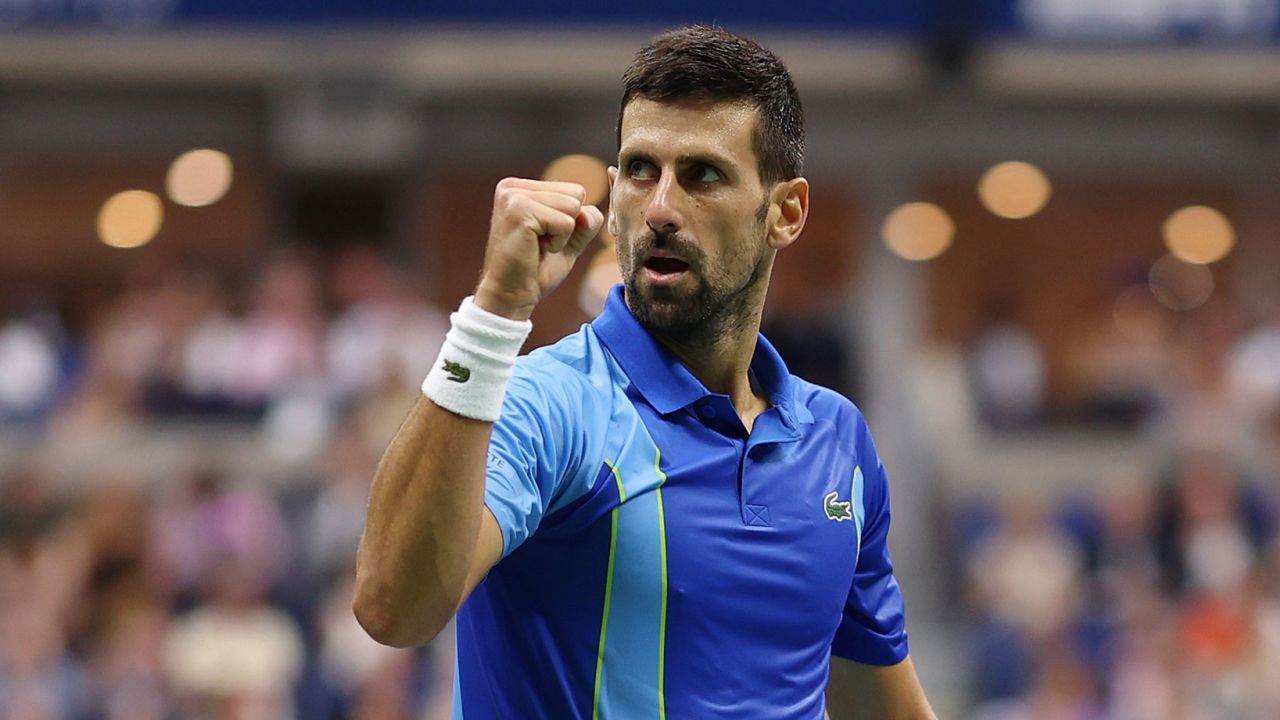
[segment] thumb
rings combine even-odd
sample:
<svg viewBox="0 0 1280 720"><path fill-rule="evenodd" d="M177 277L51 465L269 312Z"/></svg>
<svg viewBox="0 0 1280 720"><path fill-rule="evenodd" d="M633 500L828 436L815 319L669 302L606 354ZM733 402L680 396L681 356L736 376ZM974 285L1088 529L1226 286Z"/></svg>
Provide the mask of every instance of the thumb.
<svg viewBox="0 0 1280 720"><path fill-rule="evenodd" d="M604 222L603 212L595 205L586 205L582 209L576 219L574 231L566 243L564 252L573 256L579 255L582 251L599 232Z"/></svg>

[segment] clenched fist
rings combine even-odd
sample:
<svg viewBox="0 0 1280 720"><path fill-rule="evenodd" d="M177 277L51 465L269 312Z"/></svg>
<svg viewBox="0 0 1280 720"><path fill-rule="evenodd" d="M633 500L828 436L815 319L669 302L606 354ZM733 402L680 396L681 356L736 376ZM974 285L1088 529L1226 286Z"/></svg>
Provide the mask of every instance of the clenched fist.
<svg viewBox="0 0 1280 720"><path fill-rule="evenodd" d="M584 204L585 189L579 184L514 178L505 178L496 185L490 231L481 279L475 295L475 303L484 310L516 320L527 320L537 303L563 281L586 246L598 233L603 223L603 215L597 207Z"/></svg>

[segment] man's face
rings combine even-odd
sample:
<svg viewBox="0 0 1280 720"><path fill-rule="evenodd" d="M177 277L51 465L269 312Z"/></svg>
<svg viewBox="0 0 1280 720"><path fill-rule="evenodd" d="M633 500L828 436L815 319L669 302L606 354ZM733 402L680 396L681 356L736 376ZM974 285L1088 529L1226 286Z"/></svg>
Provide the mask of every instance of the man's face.
<svg viewBox="0 0 1280 720"><path fill-rule="evenodd" d="M638 97L629 102L623 113L618 167L612 170L611 229L617 237L620 266L630 309L647 328L675 335L687 334L734 311L743 292L758 280L768 249L765 228L768 195L761 182L753 139L759 111L745 103L665 104Z"/></svg>

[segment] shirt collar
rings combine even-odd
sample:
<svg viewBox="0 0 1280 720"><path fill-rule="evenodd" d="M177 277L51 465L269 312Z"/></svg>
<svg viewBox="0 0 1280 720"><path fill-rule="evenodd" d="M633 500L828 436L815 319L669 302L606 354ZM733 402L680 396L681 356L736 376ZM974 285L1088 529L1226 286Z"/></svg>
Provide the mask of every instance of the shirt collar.
<svg viewBox="0 0 1280 720"><path fill-rule="evenodd" d="M592 324L594 331L648 403L663 415L676 411L712 393L637 321L626 304L622 285L618 284L610 291L603 312ZM757 382L772 405L778 408L785 421L813 423L813 416L803 404L795 402L795 384L782 358L763 335L758 335L751 366Z"/></svg>

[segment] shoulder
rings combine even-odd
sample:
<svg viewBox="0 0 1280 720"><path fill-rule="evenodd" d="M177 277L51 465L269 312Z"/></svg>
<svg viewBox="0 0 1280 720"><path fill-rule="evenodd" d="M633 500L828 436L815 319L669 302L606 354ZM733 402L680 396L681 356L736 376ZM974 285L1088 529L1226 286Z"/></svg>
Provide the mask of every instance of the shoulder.
<svg viewBox="0 0 1280 720"><path fill-rule="evenodd" d="M881 465L868 422L861 409L849 398L829 388L793 376L796 405L806 407L813 417L815 423L829 423L835 427L836 432L843 442L847 443L861 466L877 467Z"/></svg>
<svg viewBox="0 0 1280 720"><path fill-rule="evenodd" d="M829 422L834 424L844 433L858 435L867 434L867 423L861 410L853 401L837 391L808 381L796 376L792 376L795 401L798 406L805 407L814 417L816 422Z"/></svg>
<svg viewBox="0 0 1280 720"><path fill-rule="evenodd" d="M565 337L553 344L537 348L517 359L513 377L545 383L551 386L569 386L584 390L598 385L611 377L611 359L590 325L583 324L578 331Z"/></svg>
<svg viewBox="0 0 1280 720"><path fill-rule="evenodd" d="M584 420L596 419L610 405L617 373L612 359L596 336L590 325L583 325L578 331L551 345L538 348L517 359L507 394L525 398L548 410Z"/></svg>

